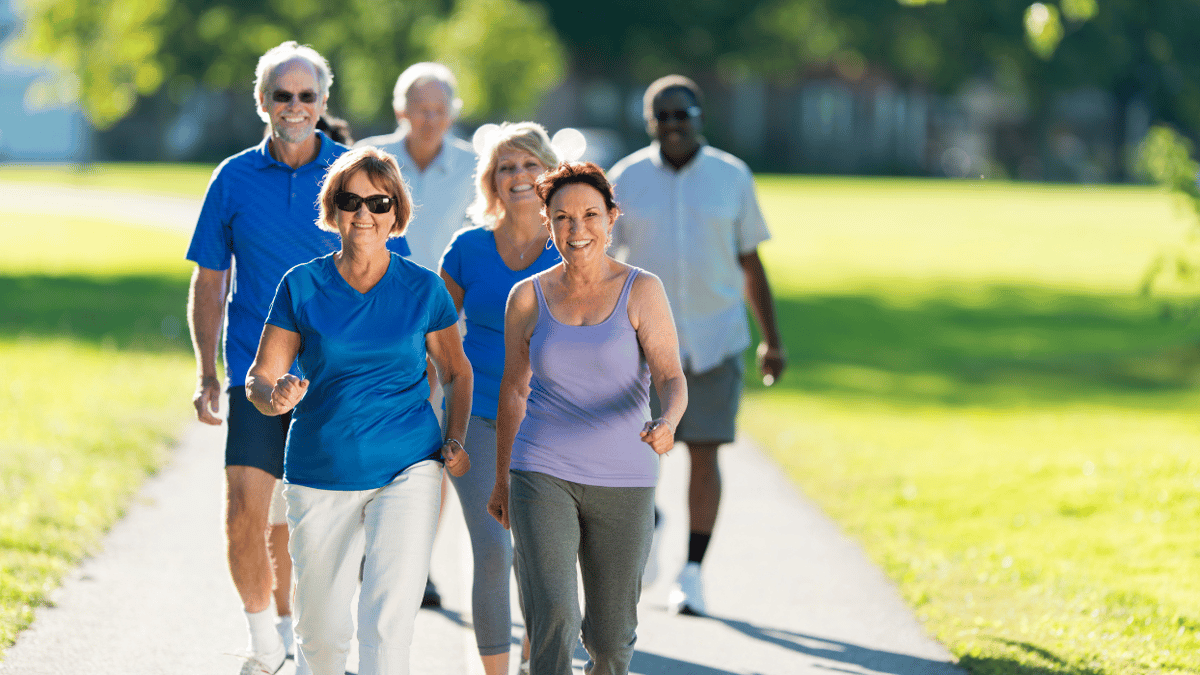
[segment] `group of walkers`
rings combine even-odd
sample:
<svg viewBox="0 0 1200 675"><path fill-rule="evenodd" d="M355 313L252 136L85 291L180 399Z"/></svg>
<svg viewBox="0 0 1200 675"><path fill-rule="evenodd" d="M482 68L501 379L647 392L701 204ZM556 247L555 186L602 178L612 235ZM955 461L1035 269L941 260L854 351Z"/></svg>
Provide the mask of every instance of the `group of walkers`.
<svg viewBox="0 0 1200 675"><path fill-rule="evenodd" d="M626 674L635 647L638 597L657 567L652 549L661 524L653 501L660 457L682 440L691 458L689 557L668 598L675 612L706 614L700 570L721 500L717 448L732 441L743 372L741 353L750 343L744 297L765 337L757 352L764 379L778 379L786 365L770 292L755 248L768 237L749 172L742 162L703 143L703 95L691 80L673 75L654 82L644 96L647 130L656 141L608 171L578 159L582 146L530 122L484 125L469 144L448 134L461 106L452 73L441 64L418 63L399 76L393 101L399 127L395 134L365 139L349 149L318 130L334 77L326 60L310 48L287 41L262 55L256 71L255 106L269 128L263 142L222 162L213 174L187 257L196 264L189 296L189 317L199 379L194 402L200 421L220 425L220 396L228 394L226 458L228 558L251 639L242 674L274 674L293 653L300 673L342 675L353 636L352 599L356 589L360 674L406 673L418 607L438 602L429 567L447 473L463 508L474 560L471 608L477 646L487 675L508 673L511 635L509 577L515 566L526 633L522 668L536 675L567 675L580 636L589 656L588 674ZM217 378L217 352L223 342L226 383ZM584 592L583 612L576 595L578 566Z"/></svg>

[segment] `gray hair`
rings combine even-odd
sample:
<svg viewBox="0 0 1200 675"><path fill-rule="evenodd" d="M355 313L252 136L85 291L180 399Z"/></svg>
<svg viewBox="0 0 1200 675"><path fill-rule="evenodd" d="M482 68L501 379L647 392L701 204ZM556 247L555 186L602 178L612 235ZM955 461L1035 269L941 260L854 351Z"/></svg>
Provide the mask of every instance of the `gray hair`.
<svg viewBox="0 0 1200 675"><path fill-rule="evenodd" d="M306 61L316 70L318 86L318 96L322 98L328 95L333 79L333 74L330 66L326 59L310 46L300 44L295 41L286 41L269 50L259 59L256 69L256 77L254 90L255 108L263 122L269 122L269 116L262 109L262 104L265 99L266 89L272 79L278 66L298 58Z"/></svg>
<svg viewBox="0 0 1200 675"><path fill-rule="evenodd" d="M421 62L412 65L405 69L398 78L393 93L393 110L399 112L405 110L407 106L407 95L415 87L434 82L441 84L446 93L451 109L451 115L456 118L464 103L457 96L457 82L455 77L448 67L442 64L434 62Z"/></svg>

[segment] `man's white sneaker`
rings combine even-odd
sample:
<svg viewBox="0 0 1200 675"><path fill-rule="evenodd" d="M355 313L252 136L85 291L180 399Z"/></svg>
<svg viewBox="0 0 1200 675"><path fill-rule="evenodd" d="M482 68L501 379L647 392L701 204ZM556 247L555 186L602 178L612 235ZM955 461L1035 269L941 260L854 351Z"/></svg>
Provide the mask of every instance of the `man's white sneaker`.
<svg viewBox="0 0 1200 675"><path fill-rule="evenodd" d="M275 675L282 667L286 659L286 649L281 643L276 651L266 654L257 654L247 657L241 668L240 675Z"/></svg>
<svg viewBox="0 0 1200 675"><path fill-rule="evenodd" d="M696 616L706 616L707 612L703 589L700 564L695 562L688 562L684 567L668 595L668 608L675 613Z"/></svg>
<svg viewBox="0 0 1200 675"><path fill-rule="evenodd" d="M294 656L294 640L292 615L278 617L276 624L276 628L279 633L285 648L285 652L286 656Z"/></svg>

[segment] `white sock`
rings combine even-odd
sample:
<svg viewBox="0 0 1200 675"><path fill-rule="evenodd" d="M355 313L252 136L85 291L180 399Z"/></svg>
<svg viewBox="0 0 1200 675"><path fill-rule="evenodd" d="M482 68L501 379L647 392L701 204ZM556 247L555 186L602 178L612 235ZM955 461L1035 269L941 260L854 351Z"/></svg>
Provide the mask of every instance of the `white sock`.
<svg viewBox="0 0 1200 675"><path fill-rule="evenodd" d="M278 651L282 644L279 632L275 628L274 611L270 607L258 613L245 612L250 635L250 648L252 653L257 655L268 654Z"/></svg>

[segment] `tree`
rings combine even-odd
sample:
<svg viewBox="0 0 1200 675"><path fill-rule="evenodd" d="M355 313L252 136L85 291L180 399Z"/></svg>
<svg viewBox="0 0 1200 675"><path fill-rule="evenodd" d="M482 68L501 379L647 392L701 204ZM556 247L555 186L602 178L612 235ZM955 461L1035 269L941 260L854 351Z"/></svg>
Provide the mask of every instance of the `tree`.
<svg viewBox="0 0 1200 675"><path fill-rule="evenodd" d="M514 0L410 0L400 3L381 3L374 0L345 0L332 15L319 0L245 0L217 5L208 0L29 0L25 7L25 28L14 42L14 51L25 58L53 63L58 70L37 83L32 97L43 103L78 102L93 125L104 130L130 112L139 97L149 96L165 85L180 100L196 87L250 92L256 59L269 48L291 38L311 45L329 59L336 75L330 104L341 113L362 121L391 116L391 89L398 74L413 61L464 53L460 45L471 44L470 59L458 59L463 67L493 68L492 63L505 62L506 91L491 93L477 111L481 115L512 113L506 106L526 106L555 84L562 71L561 45L541 14L541 7ZM471 22L462 7L486 8L493 20ZM518 49L519 58L512 58L505 36L516 37L537 49ZM459 72L467 81L483 81L491 75Z"/></svg>

